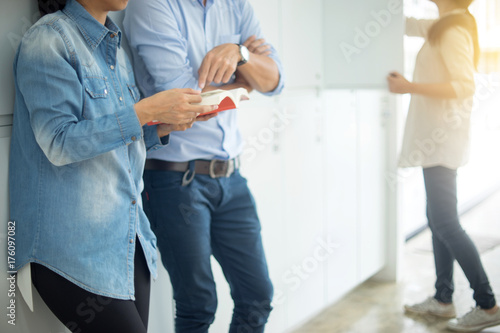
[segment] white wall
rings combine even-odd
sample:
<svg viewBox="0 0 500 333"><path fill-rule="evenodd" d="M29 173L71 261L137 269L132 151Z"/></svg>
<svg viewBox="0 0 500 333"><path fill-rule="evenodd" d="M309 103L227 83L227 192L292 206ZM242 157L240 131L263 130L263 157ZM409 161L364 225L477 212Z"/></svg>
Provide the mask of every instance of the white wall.
<svg viewBox="0 0 500 333"><path fill-rule="evenodd" d="M266 332L285 332L307 320L369 277L395 263L388 260L387 245L396 244L396 237L387 231L394 226L387 208L395 209L394 200L384 181L384 174L393 167L387 157L393 155L393 148L388 139L393 130L395 101L384 89L362 90L366 85L363 80L368 76L382 88L383 77L375 72L359 77L359 85L351 78L343 89L325 89L325 82L344 79L326 65L332 62L326 51L335 47L336 21L339 16L346 17L359 10L360 3L344 0L341 6L332 6L334 0L250 0L258 14L267 38L279 51L286 70L286 90L281 96L270 98L254 93L239 111L241 127L246 144L242 159L242 168L256 199L263 230L263 237L272 279L276 292L274 308ZM153 284L150 319L150 333L173 332L173 309L171 288L166 271L160 267L160 278ZM30 314L18 296L18 322L17 331L0 320L1 332L62 332L61 326L37 298L36 314ZM227 331L233 308L228 288L218 265L213 261L219 299L219 310L211 332L218 333ZM401 42L398 38L387 45L387 37L373 39L369 57L374 62L390 59L385 50L394 49L392 64L400 63ZM6 164L8 138L0 139L0 185L0 227L5 230L6 218ZM30 0L13 2L11 11L1 11L23 26L22 17L34 10ZM354 22L342 21L342 33L354 33L357 26L364 23L363 16ZM372 22L368 12L373 8L386 8L389 0L365 0L371 4L366 13L366 23ZM0 71L11 71L12 51L8 54L0 54ZM12 109L12 89L0 108L10 113ZM1 87L11 87L11 77L4 75L0 81ZM1 236L0 265L5 257L4 247L5 237ZM5 282L0 281L0 298L5 301ZM401 31L393 27L390 34L401 35ZM357 69L358 63L353 63L346 73ZM385 277L394 278L396 273L392 269ZM1 31L12 31L12 25Z"/></svg>

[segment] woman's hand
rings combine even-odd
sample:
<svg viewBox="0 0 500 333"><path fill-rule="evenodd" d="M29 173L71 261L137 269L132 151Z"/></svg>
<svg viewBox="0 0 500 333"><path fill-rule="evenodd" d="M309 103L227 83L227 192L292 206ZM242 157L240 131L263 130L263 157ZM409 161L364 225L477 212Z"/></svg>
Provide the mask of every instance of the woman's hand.
<svg viewBox="0 0 500 333"><path fill-rule="evenodd" d="M156 120L166 124L179 125L192 123L200 113L210 112L217 109L217 105L204 106L192 104L196 103L200 103L202 99L199 91L187 88L184 89L174 89L161 92L142 100L135 104L135 109L141 125L143 125L151 121Z"/></svg>
<svg viewBox="0 0 500 333"><path fill-rule="evenodd" d="M456 92L453 86L450 82L440 83L413 83L408 81L400 74L396 72L391 72L387 78L389 85L389 90L394 93L403 94L407 93L421 95L428 97L434 98L445 99L453 99L457 98Z"/></svg>
<svg viewBox="0 0 500 333"><path fill-rule="evenodd" d="M412 83L407 80L404 76L397 72L391 72L387 77L390 92L395 93L401 94L412 93Z"/></svg>
<svg viewBox="0 0 500 333"><path fill-rule="evenodd" d="M159 124L157 127L157 131L158 135L160 138L170 134L171 132L176 131L184 131L192 127L195 121L206 121L213 118L218 115L218 113L214 113L212 114L202 116L198 116L195 120L188 123L182 124Z"/></svg>

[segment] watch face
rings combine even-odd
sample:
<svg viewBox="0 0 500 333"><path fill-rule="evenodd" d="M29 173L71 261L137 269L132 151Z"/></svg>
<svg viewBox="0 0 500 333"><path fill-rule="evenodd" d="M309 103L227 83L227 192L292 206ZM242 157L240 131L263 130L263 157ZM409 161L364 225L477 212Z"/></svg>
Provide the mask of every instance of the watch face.
<svg viewBox="0 0 500 333"><path fill-rule="evenodd" d="M240 51L241 49L242 57L245 61L248 61L249 57L249 51L246 46L243 46L242 44Z"/></svg>
<svg viewBox="0 0 500 333"><path fill-rule="evenodd" d="M240 45L240 52L242 59L241 63L246 63L249 59L249 50L244 45Z"/></svg>

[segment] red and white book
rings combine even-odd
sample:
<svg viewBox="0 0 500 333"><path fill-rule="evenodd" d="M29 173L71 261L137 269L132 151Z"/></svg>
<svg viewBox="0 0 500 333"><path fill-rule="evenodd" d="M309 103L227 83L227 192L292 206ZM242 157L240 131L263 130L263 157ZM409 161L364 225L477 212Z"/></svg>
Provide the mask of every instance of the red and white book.
<svg viewBox="0 0 500 333"><path fill-rule="evenodd" d="M237 89L225 90L219 89L201 93L202 101L193 105L218 105L217 109L204 113L203 113L198 116L202 116L227 110L238 109L240 101L249 100L249 95L248 91L244 88L235 88ZM159 121L153 121L148 123L148 125L152 125L159 124Z"/></svg>

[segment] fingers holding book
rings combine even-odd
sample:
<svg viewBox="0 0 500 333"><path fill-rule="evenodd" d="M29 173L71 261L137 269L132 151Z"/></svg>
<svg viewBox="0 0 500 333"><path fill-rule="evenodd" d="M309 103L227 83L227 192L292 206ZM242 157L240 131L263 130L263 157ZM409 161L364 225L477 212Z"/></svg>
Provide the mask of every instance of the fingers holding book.
<svg viewBox="0 0 500 333"><path fill-rule="evenodd" d="M161 92L140 101L134 106L141 125L152 122L178 125L191 123L200 114L210 112L217 109L217 105L198 105L202 100L199 91L187 88L183 89L174 89Z"/></svg>

